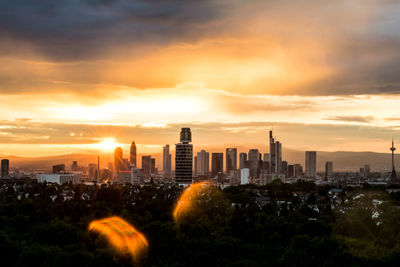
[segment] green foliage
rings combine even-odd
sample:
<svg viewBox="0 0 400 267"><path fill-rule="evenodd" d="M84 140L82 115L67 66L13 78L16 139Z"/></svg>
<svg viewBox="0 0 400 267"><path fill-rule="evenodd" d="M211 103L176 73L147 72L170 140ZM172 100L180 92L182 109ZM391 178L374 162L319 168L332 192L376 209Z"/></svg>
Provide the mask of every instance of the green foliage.
<svg viewBox="0 0 400 267"><path fill-rule="evenodd" d="M4 266L132 266L132 260L126 255L122 255L110 247L104 237L86 230L91 220L111 216L119 216L131 223L146 236L150 244L149 253L143 264L149 266L336 266L340 264L344 266L393 266L400 260L400 212L397 194L390 196L380 190L367 187L365 197L353 199L360 192L354 189L342 191L337 197L348 202L332 210L329 187L317 187L313 183L302 181L292 184L284 184L278 180L266 186L260 187L252 185L228 187L223 190L212 188L196 200L193 210L177 225L172 218L172 211L182 189L176 186L167 187L147 186L100 186L69 185L63 186L32 183L16 190L11 185L0 192L0 257ZM370 203L376 198L383 200L379 207L380 219L372 219L371 213L375 207Z"/></svg>

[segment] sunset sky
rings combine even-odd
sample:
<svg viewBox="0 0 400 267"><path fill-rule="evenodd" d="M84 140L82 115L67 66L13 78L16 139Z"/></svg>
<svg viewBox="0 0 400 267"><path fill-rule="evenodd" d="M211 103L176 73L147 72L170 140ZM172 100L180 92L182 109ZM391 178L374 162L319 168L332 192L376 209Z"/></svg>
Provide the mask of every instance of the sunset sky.
<svg viewBox="0 0 400 267"><path fill-rule="evenodd" d="M247 146L267 144L267 131L273 127L274 133L286 148L303 150L310 149L329 151L365 151L388 152L392 136L400 144L400 2L396 0L352 0L340 1L302 0L296 1L242 0L195 1L173 0L168 1L156 0L2 0L0 6L0 155L40 156L101 150L100 144L106 138L114 138L115 142L126 147L135 139L139 153L160 153L161 145L178 143L180 127L191 127L195 147L225 147L234 145Z"/></svg>

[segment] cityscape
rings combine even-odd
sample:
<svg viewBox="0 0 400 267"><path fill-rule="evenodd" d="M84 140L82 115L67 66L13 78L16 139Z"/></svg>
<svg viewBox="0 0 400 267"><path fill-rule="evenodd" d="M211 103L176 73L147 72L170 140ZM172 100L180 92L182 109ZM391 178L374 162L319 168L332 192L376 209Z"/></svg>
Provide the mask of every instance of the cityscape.
<svg viewBox="0 0 400 267"><path fill-rule="evenodd" d="M39 266L44 267L148 267L275 267L400 266L400 261L400 33L400 0L297 1L167 0L0 0L0 265L7 267Z"/></svg>
<svg viewBox="0 0 400 267"><path fill-rule="evenodd" d="M269 144L265 144L267 153L262 153L257 149L250 149L248 153L242 152L238 154L238 149L233 147L226 148L226 152L208 152L202 148L195 156L192 141L192 132L190 128L182 128L179 135L179 143L175 144L175 154L173 159L169 143L162 148L162 170L156 169L156 159L150 155L142 156L140 167L137 158L137 148L134 140L130 146L129 157L125 158L121 147L113 148L114 154L106 169L100 168L100 155L98 161L85 166L78 165L78 161L73 161L71 165L66 168L66 164L53 165L51 172L36 170L32 172L19 172L17 168L10 172L10 161L6 159L1 159L1 175L3 179L16 177L28 179L34 179L40 182L47 182L61 184L72 182L74 184L82 183L91 184L126 184L173 183L186 186L195 182L210 180L217 184L225 187L246 184L265 185L277 179L284 183L293 183L300 179L313 182L319 185L360 185L364 183L375 185L399 184L395 167L395 148L393 139L390 149L392 155L391 172L373 172L367 163L357 171L351 172L338 171L334 172L334 161L325 161L325 172L317 172L317 151L305 151L305 164L285 161L282 155L282 144L273 135L273 130L269 131Z"/></svg>

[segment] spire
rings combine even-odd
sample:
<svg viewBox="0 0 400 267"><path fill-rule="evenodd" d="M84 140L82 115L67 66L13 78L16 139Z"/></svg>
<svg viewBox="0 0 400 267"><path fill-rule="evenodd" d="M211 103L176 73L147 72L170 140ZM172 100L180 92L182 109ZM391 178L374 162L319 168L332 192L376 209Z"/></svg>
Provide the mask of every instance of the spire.
<svg viewBox="0 0 400 267"><path fill-rule="evenodd" d="M391 145L390 149L392 152L392 171L390 181L391 184L395 184L399 181L397 181L397 176L394 164L394 152L396 149L394 146L394 141L392 136L392 147Z"/></svg>

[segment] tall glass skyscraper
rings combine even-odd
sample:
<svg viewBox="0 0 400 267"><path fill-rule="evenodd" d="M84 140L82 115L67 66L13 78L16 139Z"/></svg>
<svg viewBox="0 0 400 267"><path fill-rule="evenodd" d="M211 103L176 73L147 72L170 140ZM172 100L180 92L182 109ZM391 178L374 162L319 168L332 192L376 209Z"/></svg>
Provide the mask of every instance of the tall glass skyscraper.
<svg viewBox="0 0 400 267"><path fill-rule="evenodd" d="M306 151L305 154L305 159L306 173L306 177L311 178L316 178L316 151Z"/></svg>
<svg viewBox="0 0 400 267"><path fill-rule="evenodd" d="M2 159L1 162L1 178L6 178L9 174L9 160L7 159Z"/></svg>
<svg viewBox="0 0 400 267"><path fill-rule="evenodd" d="M226 151L226 172L229 174L230 171L233 170L237 170L237 148L227 148Z"/></svg>
<svg viewBox="0 0 400 267"><path fill-rule="evenodd" d="M168 177L169 179L171 172L171 154L169 152L169 146L168 144L164 147L163 148L163 167L164 177Z"/></svg>
<svg viewBox="0 0 400 267"><path fill-rule="evenodd" d="M270 173L274 174L278 174L281 172L282 152L282 148L281 143L273 138L272 131L269 132L270 150Z"/></svg>
<svg viewBox="0 0 400 267"><path fill-rule="evenodd" d="M193 171L193 145L189 143L192 141L191 136L191 132L190 128L182 128L180 135L180 143L176 144L175 161L175 182L177 183L188 184L192 183Z"/></svg>
<svg viewBox="0 0 400 267"><path fill-rule="evenodd" d="M223 153L212 153L212 176L213 178L219 174L217 173L222 173L223 171Z"/></svg>
<svg viewBox="0 0 400 267"><path fill-rule="evenodd" d="M133 140L130 148L130 161L131 167L136 168L137 164L136 155L137 151L136 146L134 141Z"/></svg>

